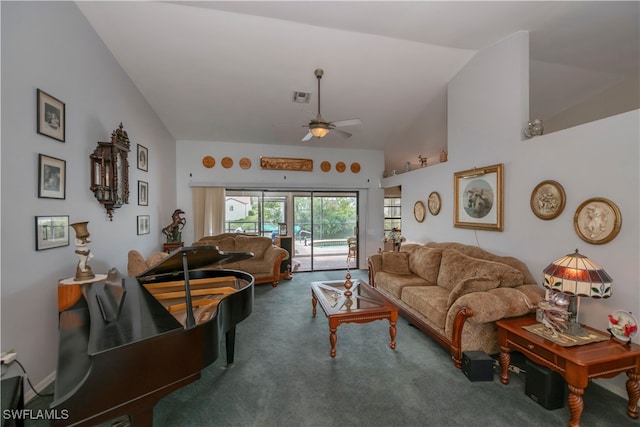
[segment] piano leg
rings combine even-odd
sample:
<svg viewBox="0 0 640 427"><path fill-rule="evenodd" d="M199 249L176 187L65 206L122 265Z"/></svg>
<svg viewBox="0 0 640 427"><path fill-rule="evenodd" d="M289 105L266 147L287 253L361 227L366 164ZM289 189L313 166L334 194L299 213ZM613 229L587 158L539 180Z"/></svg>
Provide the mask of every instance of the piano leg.
<svg viewBox="0 0 640 427"><path fill-rule="evenodd" d="M226 350L227 366L229 367L233 364L234 360L235 338L235 333L236 329L234 325L230 330L226 332L225 336L226 344Z"/></svg>

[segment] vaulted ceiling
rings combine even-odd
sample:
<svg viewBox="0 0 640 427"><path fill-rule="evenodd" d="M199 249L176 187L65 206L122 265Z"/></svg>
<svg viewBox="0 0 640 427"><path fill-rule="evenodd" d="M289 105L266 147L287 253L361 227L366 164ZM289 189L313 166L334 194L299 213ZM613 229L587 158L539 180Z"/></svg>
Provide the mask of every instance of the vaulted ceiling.
<svg viewBox="0 0 640 427"><path fill-rule="evenodd" d="M559 2L366 1L148 2L81 2L77 5L176 140L222 141L384 150L387 170L398 169L408 160L417 165L419 153L434 160L446 145L446 85L476 52L520 30L530 32L531 87L537 89L530 106L530 117L548 117L602 89L639 74L640 31L638 2L577 1ZM321 85L321 111L325 119L335 121L360 117L360 125L339 128L354 135L345 139L334 132L323 138L300 142L307 132L304 126L317 114L317 84L314 69L324 69ZM293 102L294 91L311 92L309 104Z"/></svg>

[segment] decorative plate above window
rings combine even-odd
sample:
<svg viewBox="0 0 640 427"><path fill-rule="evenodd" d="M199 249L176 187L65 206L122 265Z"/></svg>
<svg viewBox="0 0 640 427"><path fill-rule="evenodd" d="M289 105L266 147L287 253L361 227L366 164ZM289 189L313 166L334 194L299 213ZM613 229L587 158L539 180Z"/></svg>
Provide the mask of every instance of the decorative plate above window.
<svg viewBox="0 0 640 427"><path fill-rule="evenodd" d="M126 131L123 130L123 124L121 123L118 129L113 131L109 142L98 142L98 146L90 156L91 166L91 185L90 189L94 194L99 203L103 204L106 210L110 220L112 220L113 214L113 210L120 207L124 204L128 203L129 191L129 177L128 173L129 169L128 154L130 150L130 142Z"/></svg>

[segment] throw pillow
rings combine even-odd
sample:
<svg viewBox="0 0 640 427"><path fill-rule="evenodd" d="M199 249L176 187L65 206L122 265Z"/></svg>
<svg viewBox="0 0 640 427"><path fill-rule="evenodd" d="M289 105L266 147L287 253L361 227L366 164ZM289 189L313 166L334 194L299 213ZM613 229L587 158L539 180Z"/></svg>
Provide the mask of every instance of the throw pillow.
<svg viewBox="0 0 640 427"><path fill-rule="evenodd" d="M436 286L440 267L442 255L442 251L438 249L434 249L422 246L412 250L409 256L409 263L411 271L418 276L433 285Z"/></svg>
<svg viewBox="0 0 640 427"><path fill-rule="evenodd" d="M382 270L389 273L405 275L410 275L411 273L409 269L409 254L405 252L382 252Z"/></svg>
<svg viewBox="0 0 640 427"><path fill-rule="evenodd" d="M128 262L127 269L129 277L134 277L148 269L146 262L140 252L136 250L130 250L128 253Z"/></svg>
<svg viewBox="0 0 640 427"><path fill-rule="evenodd" d="M146 263L148 267L151 267L158 263L161 260L167 257L169 254L165 252L156 252L151 255L147 258Z"/></svg>
<svg viewBox="0 0 640 427"><path fill-rule="evenodd" d="M461 281L468 279L477 278L483 280L492 280L497 279L499 286L516 286L523 284L523 276L521 272L505 264L496 262L477 259L463 254L457 250L447 249L442 252L442 258L437 284L452 291Z"/></svg>

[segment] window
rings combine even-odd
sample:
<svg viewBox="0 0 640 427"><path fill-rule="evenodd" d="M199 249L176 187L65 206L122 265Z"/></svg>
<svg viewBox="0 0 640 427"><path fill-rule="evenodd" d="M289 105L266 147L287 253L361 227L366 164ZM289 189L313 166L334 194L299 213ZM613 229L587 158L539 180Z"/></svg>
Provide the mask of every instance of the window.
<svg viewBox="0 0 640 427"><path fill-rule="evenodd" d="M392 228L396 228L401 229L401 197L384 197L384 231L385 235L390 232Z"/></svg>

